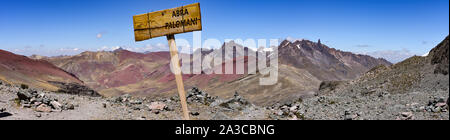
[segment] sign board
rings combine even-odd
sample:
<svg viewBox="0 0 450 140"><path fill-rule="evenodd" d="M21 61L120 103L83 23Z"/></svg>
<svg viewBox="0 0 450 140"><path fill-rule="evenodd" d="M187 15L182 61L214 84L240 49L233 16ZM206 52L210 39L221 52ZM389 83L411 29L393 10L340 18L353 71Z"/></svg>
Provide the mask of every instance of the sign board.
<svg viewBox="0 0 450 140"><path fill-rule="evenodd" d="M153 12L139 15L133 16L134 27L135 39L137 41L141 41L157 37L176 34L180 33L196 31L202 30L200 7L199 2L194 4L192 4L180 7Z"/></svg>

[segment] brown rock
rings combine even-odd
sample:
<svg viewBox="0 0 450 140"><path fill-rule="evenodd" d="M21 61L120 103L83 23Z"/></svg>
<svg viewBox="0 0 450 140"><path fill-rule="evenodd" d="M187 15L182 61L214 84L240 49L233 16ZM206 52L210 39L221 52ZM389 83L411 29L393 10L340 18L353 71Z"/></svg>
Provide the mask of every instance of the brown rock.
<svg viewBox="0 0 450 140"><path fill-rule="evenodd" d="M161 102L153 102L149 105L147 105L150 110L164 110L164 109L166 106L167 105Z"/></svg>
<svg viewBox="0 0 450 140"><path fill-rule="evenodd" d="M59 110L61 110L62 105L60 103L56 101L51 101L50 103L54 109Z"/></svg>
<svg viewBox="0 0 450 140"><path fill-rule="evenodd" d="M38 112L51 112L52 111L51 107L48 106L44 104L42 104L40 105L36 108L37 113Z"/></svg>

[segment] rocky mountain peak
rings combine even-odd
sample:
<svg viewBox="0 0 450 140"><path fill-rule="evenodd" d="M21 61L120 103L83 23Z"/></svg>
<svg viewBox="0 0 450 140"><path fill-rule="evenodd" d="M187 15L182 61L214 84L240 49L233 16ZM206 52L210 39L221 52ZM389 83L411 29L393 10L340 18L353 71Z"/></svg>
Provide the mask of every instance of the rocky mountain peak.
<svg viewBox="0 0 450 140"><path fill-rule="evenodd" d="M120 47L112 51L115 52L119 52L127 49L123 49L122 47Z"/></svg>
<svg viewBox="0 0 450 140"><path fill-rule="evenodd" d="M381 65L391 65L391 63L383 59L378 59L365 55L359 55L331 48L326 45L321 43L319 38L318 42L314 42L309 40L302 39L304 40L296 40L293 42L286 40L282 41L282 42L278 48L280 62L284 64L291 65L298 68L304 69L308 69L314 76L319 77L320 80L338 80L351 79L356 77L370 69L376 66Z"/></svg>
<svg viewBox="0 0 450 140"><path fill-rule="evenodd" d="M449 68L449 36L447 36L441 43L431 50L428 56L429 57L431 57L431 64L435 65L435 73L440 73L446 75L448 74Z"/></svg>

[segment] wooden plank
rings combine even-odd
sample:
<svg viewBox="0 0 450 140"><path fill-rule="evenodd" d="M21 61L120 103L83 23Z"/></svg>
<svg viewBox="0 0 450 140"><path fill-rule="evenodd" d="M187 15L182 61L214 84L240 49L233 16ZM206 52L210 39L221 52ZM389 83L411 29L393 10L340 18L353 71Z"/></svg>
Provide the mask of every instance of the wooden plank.
<svg viewBox="0 0 450 140"><path fill-rule="evenodd" d="M174 35L167 35L167 38L170 50L171 60L172 67L175 75L175 78L180 99L182 107L183 115L185 120L190 120L188 108L187 106L185 90L183 82L181 70L179 60L178 53L178 49L177 49Z"/></svg>
<svg viewBox="0 0 450 140"><path fill-rule="evenodd" d="M134 30L135 35L135 39L136 41L140 41L144 40L149 39L151 38L150 33L149 27L150 28L148 20L148 14L142 14L140 15L133 16Z"/></svg>
<svg viewBox="0 0 450 140"><path fill-rule="evenodd" d="M202 30L201 17L200 6L199 2L194 4L192 4L180 7L153 12L134 16L133 17L135 36L135 41L140 41L157 37L175 34Z"/></svg>

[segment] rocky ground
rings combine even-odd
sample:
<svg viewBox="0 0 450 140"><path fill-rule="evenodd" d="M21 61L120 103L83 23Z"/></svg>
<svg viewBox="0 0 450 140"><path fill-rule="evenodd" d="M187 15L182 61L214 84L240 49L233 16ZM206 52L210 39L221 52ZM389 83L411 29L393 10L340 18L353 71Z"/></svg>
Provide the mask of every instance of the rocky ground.
<svg viewBox="0 0 450 140"><path fill-rule="evenodd" d="M125 95L119 97L109 98L77 95L58 93L28 88L19 86L14 86L1 82L0 85L0 120L166 120L181 119L182 114L178 96L174 96L170 98L150 99ZM195 88L189 90L187 99L191 117L191 119L198 120L227 120L231 119L252 120L252 119L261 120L269 119L270 111L260 107L257 107L247 101L237 94L233 97L229 99L220 99L217 97L211 97L206 93Z"/></svg>
<svg viewBox="0 0 450 140"><path fill-rule="evenodd" d="M448 91L429 92L427 93L418 91L404 94L392 94L384 92L376 92L369 94L352 93L340 94L319 95L310 98L293 100L292 102L278 103L268 107L259 107L252 104L236 93L234 97L227 99L221 99L217 97L212 97L208 94L196 88L191 88L188 93L187 98L191 118L197 120L276 120L355 120L419 120L438 119L449 120L448 95ZM81 96L30 89L24 89L23 87L0 84L0 120L120 120L166 120L181 119L182 114L178 96L174 96L170 98L153 99L149 99L124 95L119 97L111 98L85 96Z"/></svg>
<svg viewBox="0 0 450 140"><path fill-rule="evenodd" d="M449 36L441 42L441 43L431 50L428 56L414 56L391 66L379 66L372 69L356 79L348 81L326 81L322 82L315 97L296 100L274 105L267 109L275 111L275 113L270 115L272 119L311 119L315 120L319 119L346 120L449 120L449 77L448 73L449 65Z"/></svg>
<svg viewBox="0 0 450 140"><path fill-rule="evenodd" d="M277 111L271 115L271 119L293 119L316 120L449 120L448 95L448 89L447 91L431 92L432 93L420 92L413 92L405 94L392 94L380 92L367 95L357 94L339 94L318 96L293 102L292 103L278 104L268 108Z"/></svg>

